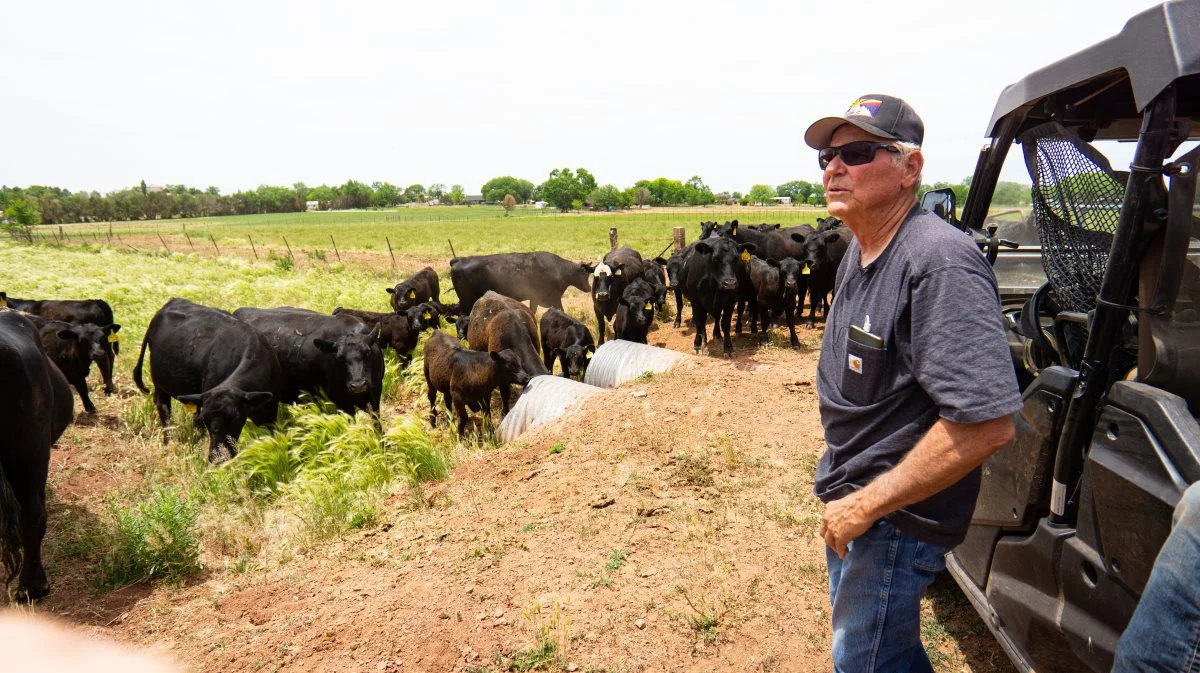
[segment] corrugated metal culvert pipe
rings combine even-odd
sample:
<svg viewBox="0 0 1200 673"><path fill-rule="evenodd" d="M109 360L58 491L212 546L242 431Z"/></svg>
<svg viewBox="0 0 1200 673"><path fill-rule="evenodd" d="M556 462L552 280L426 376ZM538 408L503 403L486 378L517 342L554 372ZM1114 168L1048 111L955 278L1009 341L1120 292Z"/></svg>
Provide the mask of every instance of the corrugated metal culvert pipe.
<svg viewBox="0 0 1200 673"><path fill-rule="evenodd" d="M558 376L535 376L526 386L519 399L497 429L497 435L501 442L511 442L528 430L538 427L578 408L584 399L603 388L612 388L638 377L647 372L659 373L667 371L686 355L675 351L622 340L614 340L605 343L597 349L588 366L584 383Z"/></svg>

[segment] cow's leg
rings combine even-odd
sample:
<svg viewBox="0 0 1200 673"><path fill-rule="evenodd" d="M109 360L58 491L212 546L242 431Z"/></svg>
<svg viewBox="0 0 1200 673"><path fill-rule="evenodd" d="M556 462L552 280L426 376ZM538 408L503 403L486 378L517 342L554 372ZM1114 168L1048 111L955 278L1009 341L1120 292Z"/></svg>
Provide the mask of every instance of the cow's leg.
<svg viewBox="0 0 1200 673"><path fill-rule="evenodd" d="M509 403L511 394L511 388L509 384L501 384L499 388L502 405L502 413L506 415L508 414L510 407Z"/></svg>
<svg viewBox="0 0 1200 673"><path fill-rule="evenodd" d="M94 404L90 399L86 378L82 378L74 381L72 383L78 393L84 408L88 414L92 414L96 413L96 408Z"/></svg>
<svg viewBox="0 0 1200 673"><path fill-rule="evenodd" d="M437 419L436 407L438 391L431 385L427 385L427 396L430 406L430 423L431 427L436 427L436 417Z"/></svg>
<svg viewBox="0 0 1200 673"><path fill-rule="evenodd" d="M753 298L748 301L750 317L750 328L751 334L757 333L757 324L760 312L765 308L760 306L756 298Z"/></svg>
<svg viewBox="0 0 1200 673"><path fill-rule="evenodd" d="M545 366L550 374L553 374L553 365L557 357L552 349L546 349L543 343L543 361ZM566 368L564 363L562 375L566 377Z"/></svg>
<svg viewBox="0 0 1200 673"><path fill-rule="evenodd" d="M740 335L742 331L742 315L745 308L745 300L739 299L736 304L736 325L735 327L736 333Z"/></svg>
<svg viewBox="0 0 1200 673"><path fill-rule="evenodd" d="M21 507L20 524L24 559L16 594L17 602L30 602L38 600L49 594L50 586L41 560L41 548L46 529L45 489L48 467L48 458L45 463L36 459L30 467L8 475L13 493Z"/></svg>
<svg viewBox="0 0 1200 673"><path fill-rule="evenodd" d="M465 403L460 400L454 400L454 405L458 420L457 428L460 436L464 434L468 424L469 418Z"/></svg>
<svg viewBox="0 0 1200 673"><path fill-rule="evenodd" d="M602 310L595 310L595 314L597 319L597 329L598 341L597 346L602 345L605 341L605 317Z"/></svg>
<svg viewBox="0 0 1200 673"><path fill-rule="evenodd" d="M156 387L154 395L155 404L163 431L163 445L166 446L169 440L168 435L168 430L170 418L170 412L171 400L170 396L163 393Z"/></svg>
<svg viewBox="0 0 1200 673"><path fill-rule="evenodd" d="M674 290L676 309L674 320L674 327L677 328L681 327L682 321L683 295L681 290Z"/></svg>
<svg viewBox="0 0 1200 673"><path fill-rule="evenodd" d="M789 301L785 305L785 315L786 321L789 331L791 348L797 349L801 346L796 333L794 314L794 308Z"/></svg>
<svg viewBox="0 0 1200 673"><path fill-rule="evenodd" d="M697 354L700 352L702 346L706 339L706 314L703 308L693 304L693 319L695 331L694 344L694 349Z"/></svg>
<svg viewBox="0 0 1200 673"><path fill-rule="evenodd" d="M759 318L761 325L761 330L759 333L759 340L761 345L766 345L769 341L769 328L775 318L773 309L767 302L763 302L759 310Z"/></svg>
<svg viewBox="0 0 1200 673"><path fill-rule="evenodd" d="M727 357L732 357L732 341L730 333L730 324L732 317L732 311L733 307L731 303L721 312L720 319L724 333L723 344L723 351Z"/></svg>
<svg viewBox="0 0 1200 673"><path fill-rule="evenodd" d="M824 301L816 287L810 290L810 310L808 319L805 323L805 327L809 329L815 328L815 319L818 306L820 304Z"/></svg>

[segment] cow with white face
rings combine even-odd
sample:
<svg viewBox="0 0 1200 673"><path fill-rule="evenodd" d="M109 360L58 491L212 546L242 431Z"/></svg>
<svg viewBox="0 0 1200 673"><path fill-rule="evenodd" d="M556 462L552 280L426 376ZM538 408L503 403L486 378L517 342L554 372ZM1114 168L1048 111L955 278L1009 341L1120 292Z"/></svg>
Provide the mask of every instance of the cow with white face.
<svg viewBox="0 0 1200 673"><path fill-rule="evenodd" d="M615 318L619 305L619 301L628 283L634 279L644 277L646 266L640 254L630 247L622 247L608 252L592 273L592 289L593 306L597 321L598 346L605 342L606 321Z"/></svg>

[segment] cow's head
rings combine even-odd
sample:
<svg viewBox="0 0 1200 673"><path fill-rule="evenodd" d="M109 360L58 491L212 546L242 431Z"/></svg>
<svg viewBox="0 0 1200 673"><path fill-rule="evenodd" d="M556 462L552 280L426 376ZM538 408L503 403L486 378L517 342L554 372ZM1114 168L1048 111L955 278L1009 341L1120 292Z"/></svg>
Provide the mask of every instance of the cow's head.
<svg viewBox="0 0 1200 673"><path fill-rule="evenodd" d="M122 328L119 324L112 324L101 327L89 323L73 326L74 331L78 333L87 350L87 358L96 363L105 384L105 390L110 394L116 390L112 378L113 346L114 341L112 337Z"/></svg>
<svg viewBox="0 0 1200 673"><path fill-rule="evenodd" d="M602 263L596 266L592 275L592 293L595 300L605 302L623 286L624 263L620 263L611 265Z"/></svg>
<svg viewBox="0 0 1200 673"><path fill-rule="evenodd" d="M455 321L456 335L460 341L467 339L469 327L469 316L461 316Z"/></svg>
<svg viewBox="0 0 1200 673"><path fill-rule="evenodd" d="M440 313L439 308L431 303L426 302L408 308L404 313L413 329L419 331L436 329L439 325L440 319Z"/></svg>
<svg viewBox="0 0 1200 673"><path fill-rule="evenodd" d="M247 418L258 409L274 400L274 395L269 392L249 392L233 386L221 385L200 394L181 395L176 397L179 402L196 408L197 418L207 431L210 439L209 460L214 463L221 462L237 454L237 442Z"/></svg>
<svg viewBox="0 0 1200 673"><path fill-rule="evenodd" d="M519 357L512 349L504 349L500 351L493 351L489 353L495 369L497 380L502 384L513 384L523 386L528 383L531 377L522 366Z"/></svg>
<svg viewBox="0 0 1200 673"><path fill-rule="evenodd" d="M715 221L704 221L700 223L701 229L698 240L703 240L709 238L714 232L718 225Z"/></svg>
<svg viewBox="0 0 1200 673"><path fill-rule="evenodd" d="M802 271L803 264L797 259L789 257L781 260L778 264L785 292L790 294L798 291L803 286Z"/></svg>
<svg viewBox="0 0 1200 673"><path fill-rule="evenodd" d="M666 284L668 289L674 290L682 288L682 284L681 280L683 272L685 258L682 253L677 252L672 254L669 258L665 260L664 266L666 270L667 280Z"/></svg>
<svg viewBox="0 0 1200 673"><path fill-rule="evenodd" d="M334 356L345 370L345 385L348 392L354 395L366 394L371 387L373 371L370 363L380 361L381 356L378 343L380 328L378 325L368 333L354 332L340 336L334 341L318 338L313 339L314 345L322 352Z"/></svg>
<svg viewBox="0 0 1200 673"><path fill-rule="evenodd" d="M647 326L652 322L655 308L656 293L654 287L643 279L639 278L630 283L623 291L619 302L627 307L628 319L633 323L641 327Z"/></svg>
<svg viewBox="0 0 1200 673"><path fill-rule="evenodd" d="M586 373L586 369L595 350L595 346L591 344L584 345L578 344L573 344L565 348L556 348L555 353L562 361L568 377L575 378Z"/></svg>
<svg viewBox="0 0 1200 673"><path fill-rule="evenodd" d="M831 265L836 272L836 264L832 259L829 250L830 246L839 242L841 232L833 230L810 234L804 243L805 247L804 260L810 271L817 274Z"/></svg>
<svg viewBox="0 0 1200 673"><path fill-rule="evenodd" d="M401 282L390 288L386 288L386 292L391 295L390 303L395 312L400 313L417 304L419 299L418 294L411 279L410 280Z"/></svg>
<svg viewBox="0 0 1200 673"><path fill-rule="evenodd" d="M738 244L729 238L715 237L696 244L695 251L707 257L708 272L719 290L733 292L738 290L739 267L745 266L740 256L743 251L753 253L757 247L752 244Z"/></svg>
<svg viewBox="0 0 1200 673"><path fill-rule="evenodd" d="M395 348L404 343L409 333L417 328L413 326L407 315L394 314L385 314L378 320L376 328L378 332L377 341L380 348Z"/></svg>
<svg viewBox="0 0 1200 673"><path fill-rule="evenodd" d="M582 292L590 292L590 286L591 278L597 267L586 262L579 262L577 267L573 268L569 281L571 285Z"/></svg>

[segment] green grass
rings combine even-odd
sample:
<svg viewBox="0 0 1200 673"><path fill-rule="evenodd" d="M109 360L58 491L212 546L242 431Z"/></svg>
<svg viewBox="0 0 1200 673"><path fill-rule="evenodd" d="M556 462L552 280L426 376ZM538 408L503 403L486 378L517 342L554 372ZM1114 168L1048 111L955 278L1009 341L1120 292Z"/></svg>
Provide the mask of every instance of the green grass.
<svg viewBox="0 0 1200 673"><path fill-rule="evenodd" d="M198 514L198 506L173 487L155 489L148 499L128 508L122 507L115 501L110 501L114 526L108 540L108 551L99 563L100 587L113 588L144 581L159 580L178 583L200 571L199 546L195 530Z"/></svg>
<svg viewBox="0 0 1200 673"><path fill-rule="evenodd" d="M395 255L450 257L449 239L459 256L544 249L571 258L594 259L608 250L608 228L617 226L621 245L631 245L649 255L656 255L671 242L673 226L685 226L689 242L699 234L699 221L739 219L743 223L778 222L786 226L813 222L826 211L812 207L742 207L656 208L609 213L577 212L561 214L552 209L520 208L507 218L499 206L405 208L386 210L301 213L236 216L202 219L112 223L113 235L149 237L148 245L161 251L160 234L173 251L212 250L211 234L223 252L236 247L250 253L250 236L262 260L272 251L278 257L288 254L282 237L301 258L320 258L302 250L322 249L328 262L335 260L329 235L334 235L339 251L372 251L387 254L389 239ZM90 243L107 242L108 224L63 225L76 246L82 233ZM47 236L57 233L57 226L34 230ZM185 225L191 244L184 236Z"/></svg>

